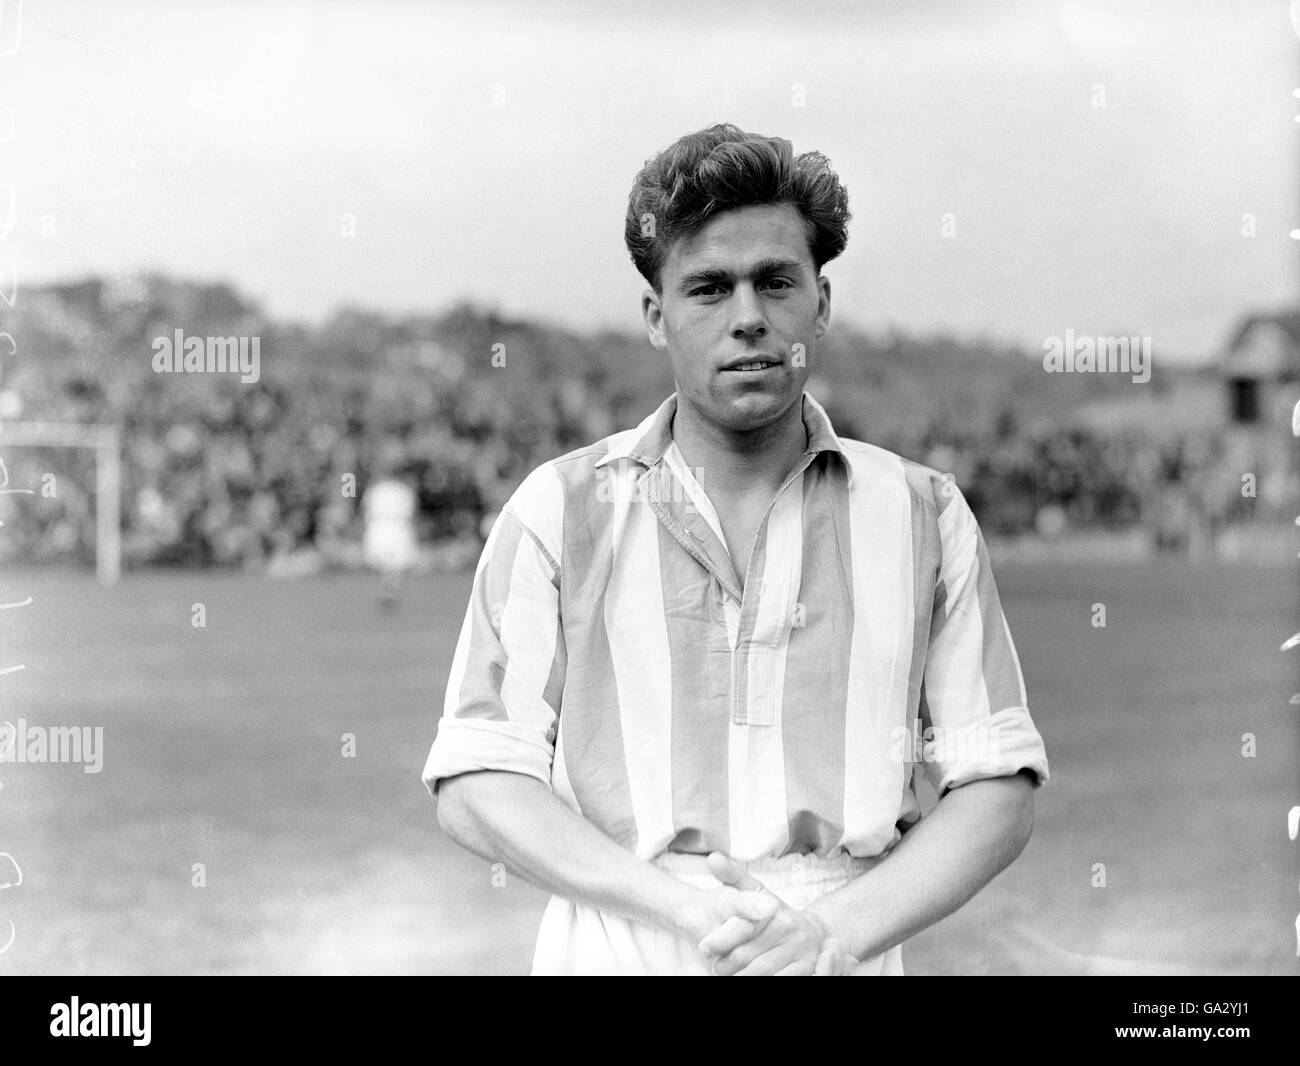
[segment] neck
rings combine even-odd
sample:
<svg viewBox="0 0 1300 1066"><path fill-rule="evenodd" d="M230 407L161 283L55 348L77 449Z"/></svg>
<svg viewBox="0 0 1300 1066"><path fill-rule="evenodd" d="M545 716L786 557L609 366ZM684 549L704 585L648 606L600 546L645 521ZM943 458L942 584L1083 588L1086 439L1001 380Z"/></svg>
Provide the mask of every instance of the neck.
<svg viewBox="0 0 1300 1066"><path fill-rule="evenodd" d="M741 495L752 491L777 492L807 449L807 432L802 419L802 396L779 418L771 424L751 430L735 431L709 423L679 392L678 403L672 426L672 436L687 463L707 490Z"/></svg>

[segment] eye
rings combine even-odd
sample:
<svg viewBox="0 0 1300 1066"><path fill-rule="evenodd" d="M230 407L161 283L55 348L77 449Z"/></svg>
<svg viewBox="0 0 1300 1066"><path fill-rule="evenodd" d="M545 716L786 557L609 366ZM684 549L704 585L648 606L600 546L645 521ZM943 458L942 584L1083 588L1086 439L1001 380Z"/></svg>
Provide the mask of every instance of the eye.
<svg viewBox="0 0 1300 1066"><path fill-rule="evenodd" d="M790 279L781 277L767 279L764 283L764 288L771 289L778 291L784 291L794 287L793 283Z"/></svg>
<svg viewBox="0 0 1300 1066"><path fill-rule="evenodd" d="M708 284L695 287L688 293L692 297L707 297L717 295L721 292L718 285L714 284Z"/></svg>

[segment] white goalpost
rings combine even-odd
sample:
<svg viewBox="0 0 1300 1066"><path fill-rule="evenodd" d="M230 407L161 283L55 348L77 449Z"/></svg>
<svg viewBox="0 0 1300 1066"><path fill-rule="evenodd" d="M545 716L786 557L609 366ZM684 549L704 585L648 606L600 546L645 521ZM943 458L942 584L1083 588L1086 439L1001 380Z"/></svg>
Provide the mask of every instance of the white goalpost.
<svg viewBox="0 0 1300 1066"><path fill-rule="evenodd" d="M7 421L0 432L0 450L15 447L48 447L93 449L95 465L95 510L96 516L95 549L96 573L101 584L112 585L118 580L121 570L121 480L120 427L114 424L98 423L48 423Z"/></svg>

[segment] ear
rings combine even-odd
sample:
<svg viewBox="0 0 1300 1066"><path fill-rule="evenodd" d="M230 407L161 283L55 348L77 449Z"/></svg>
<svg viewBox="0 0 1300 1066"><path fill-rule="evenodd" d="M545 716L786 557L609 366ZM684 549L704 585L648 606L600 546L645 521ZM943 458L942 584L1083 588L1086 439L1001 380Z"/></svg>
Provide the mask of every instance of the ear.
<svg viewBox="0 0 1300 1066"><path fill-rule="evenodd" d="M655 348L661 351L667 351L667 344L664 326L664 319L661 296L652 289L645 289L642 298L642 311L650 344Z"/></svg>
<svg viewBox="0 0 1300 1066"><path fill-rule="evenodd" d="M829 326L831 305L831 288L829 280L824 276L819 275L817 282L819 296L817 317L815 327L815 336L819 338L824 335Z"/></svg>

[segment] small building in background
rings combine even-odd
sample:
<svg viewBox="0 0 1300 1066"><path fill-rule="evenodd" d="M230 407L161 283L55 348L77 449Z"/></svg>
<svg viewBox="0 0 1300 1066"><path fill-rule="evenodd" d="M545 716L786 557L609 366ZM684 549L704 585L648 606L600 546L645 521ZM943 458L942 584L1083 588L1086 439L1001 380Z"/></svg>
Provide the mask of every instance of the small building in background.
<svg viewBox="0 0 1300 1066"><path fill-rule="evenodd" d="M1228 344L1220 365L1225 386L1228 424L1252 432L1258 431L1268 438L1274 437L1274 430L1287 428L1300 384L1300 310L1271 313L1259 313L1246 316L1237 327ZM1289 431L1282 436L1289 438Z"/></svg>
<svg viewBox="0 0 1300 1066"><path fill-rule="evenodd" d="M1223 465L1236 478L1240 515L1249 518L1238 532L1259 537L1271 530L1285 536L1300 504L1300 475L1295 458L1297 443L1291 431L1291 413L1300 397L1300 310L1250 313L1241 319L1230 336L1216 367L1222 386ZM1252 550L1264 548L1261 541ZM1230 548L1227 554L1242 554Z"/></svg>

